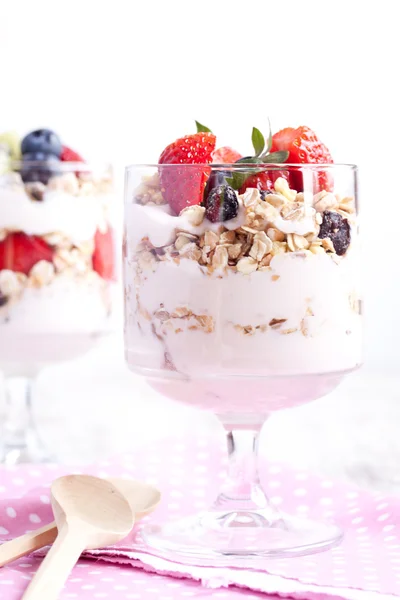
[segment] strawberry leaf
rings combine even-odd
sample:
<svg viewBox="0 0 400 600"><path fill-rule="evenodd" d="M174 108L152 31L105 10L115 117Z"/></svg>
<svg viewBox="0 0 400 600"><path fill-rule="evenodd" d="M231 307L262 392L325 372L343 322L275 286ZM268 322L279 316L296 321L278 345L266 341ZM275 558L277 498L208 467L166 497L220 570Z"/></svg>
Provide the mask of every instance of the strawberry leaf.
<svg viewBox="0 0 400 600"><path fill-rule="evenodd" d="M207 127L196 120L195 123L196 123L197 133L202 132L207 132L212 133L212 131Z"/></svg>
<svg viewBox="0 0 400 600"><path fill-rule="evenodd" d="M263 135L260 131L260 130L255 127L253 127L252 134L252 142L256 156L260 156L264 150L265 146L265 140Z"/></svg>
<svg viewBox="0 0 400 600"><path fill-rule="evenodd" d="M265 154L260 157L262 163L284 163L287 159L289 155L289 151L278 151L269 154Z"/></svg>

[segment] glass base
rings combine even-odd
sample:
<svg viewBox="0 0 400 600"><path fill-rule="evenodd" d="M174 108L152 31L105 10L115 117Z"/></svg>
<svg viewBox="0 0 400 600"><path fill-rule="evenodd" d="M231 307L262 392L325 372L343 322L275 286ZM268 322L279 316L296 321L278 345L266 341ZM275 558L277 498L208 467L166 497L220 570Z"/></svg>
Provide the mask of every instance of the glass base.
<svg viewBox="0 0 400 600"><path fill-rule="evenodd" d="M320 552L332 548L342 540L344 534L336 525L281 514L271 521L270 510L260 511L222 512L206 512L170 523L164 526L154 526L146 527L141 531L145 542L166 558L178 558L182 562L189 562L195 559L200 564L234 564L259 557L268 558L282 558L307 555Z"/></svg>
<svg viewBox="0 0 400 600"><path fill-rule="evenodd" d="M14 465L31 463L32 464L39 464L55 462L54 456L51 456L39 438L35 430L26 433L26 437L21 444L14 444L6 443L2 445L0 436L0 464L11 466Z"/></svg>

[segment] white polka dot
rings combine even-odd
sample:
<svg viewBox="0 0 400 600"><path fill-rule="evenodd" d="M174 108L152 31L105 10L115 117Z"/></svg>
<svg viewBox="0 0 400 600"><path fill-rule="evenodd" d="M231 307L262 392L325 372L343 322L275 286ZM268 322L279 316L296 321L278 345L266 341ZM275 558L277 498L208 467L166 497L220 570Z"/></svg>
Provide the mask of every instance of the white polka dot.
<svg viewBox="0 0 400 600"><path fill-rule="evenodd" d="M92 584L86 584L80 587L82 588L80 589L85 590L91 590L95 588L96 587Z"/></svg>
<svg viewBox="0 0 400 600"><path fill-rule="evenodd" d="M40 501L44 504L50 504L50 499L49 497L45 495L41 495L40 497Z"/></svg>
<svg viewBox="0 0 400 600"><path fill-rule="evenodd" d="M104 592L96 592L95 594L94 592L94 597L97 598L104 598L108 597L108 593Z"/></svg>
<svg viewBox="0 0 400 600"><path fill-rule="evenodd" d="M112 578L108 577L104 577L103 579L102 577L100 581L107 583L108 582L112 582L115 580ZM139 579L138 581L140 581Z"/></svg>
<svg viewBox="0 0 400 600"><path fill-rule="evenodd" d="M167 508L171 510L176 510L180 508L180 505L177 503L168 503Z"/></svg>
<svg viewBox="0 0 400 600"><path fill-rule="evenodd" d="M78 583L82 582L82 578L72 578L70 579L69 580L69 581L74 583Z"/></svg>
<svg viewBox="0 0 400 600"><path fill-rule="evenodd" d="M33 513L29 515L29 518L30 522L38 524L39 523L41 523L41 519L37 514Z"/></svg>
<svg viewBox="0 0 400 600"><path fill-rule="evenodd" d="M14 478L13 480L12 478L12 483L16 486L23 486L25 482L24 481L22 478Z"/></svg>
<svg viewBox="0 0 400 600"><path fill-rule="evenodd" d="M382 529L383 532L387 532L392 531L395 527L394 523L389 525L385 525Z"/></svg>
<svg viewBox="0 0 400 600"><path fill-rule="evenodd" d="M346 497L349 499L354 499L359 497L359 496L358 492L352 491L346 493Z"/></svg>
<svg viewBox="0 0 400 600"><path fill-rule="evenodd" d="M23 579L29 581L32 579L33 575L21 575L21 579Z"/></svg>
<svg viewBox="0 0 400 600"><path fill-rule="evenodd" d="M39 477L41 476L41 472L37 470L33 470L33 469L29 471L29 475L32 477Z"/></svg>
<svg viewBox="0 0 400 600"><path fill-rule="evenodd" d="M2 484L0 487L0 491L1 493L5 491L6 489Z"/></svg>
<svg viewBox="0 0 400 600"><path fill-rule="evenodd" d="M303 481L307 479L308 478L308 474L303 472L298 472L300 473L296 473L295 478L295 479L299 481Z"/></svg>
<svg viewBox="0 0 400 600"><path fill-rule="evenodd" d="M324 506L332 505L333 503L333 499L329 497L324 497L320 499L320 504Z"/></svg>
<svg viewBox="0 0 400 600"><path fill-rule="evenodd" d="M283 500L281 497L277 496L274 496L270 498L271 503L277 505L282 504Z"/></svg>
<svg viewBox="0 0 400 600"><path fill-rule="evenodd" d="M397 539L397 536L395 535L389 535L391 536L386 536L382 539L384 539L384 542L388 542L393 541Z"/></svg>
<svg viewBox="0 0 400 600"><path fill-rule="evenodd" d="M181 491L177 490L171 490L169 494L171 498L180 498L184 495L183 494Z"/></svg>
<svg viewBox="0 0 400 600"><path fill-rule="evenodd" d="M303 496L307 495L307 490L303 488L297 488L296 490L295 488L294 495L297 497L303 497Z"/></svg>
<svg viewBox="0 0 400 600"><path fill-rule="evenodd" d="M0 535L8 535L9 533L9 531L2 526L0 526Z"/></svg>
<svg viewBox="0 0 400 600"><path fill-rule="evenodd" d="M92 575L100 575L103 573L100 571L89 571L89 573L87 574Z"/></svg>
<svg viewBox="0 0 400 600"><path fill-rule="evenodd" d="M8 517L13 518L14 518L18 515L17 514L16 510L12 507L7 507L6 509L6 513Z"/></svg>
<svg viewBox="0 0 400 600"><path fill-rule="evenodd" d="M128 587L124 585L117 585L113 586L113 588L115 591L123 591L128 589Z"/></svg>
<svg viewBox="0 0 400 600"><path fill-rule="evenodd" d="M205 460L209 459L210 456L209 453L205 452L199 452L196 454L196 458L199 460Z"/></svg>
<svg viewBox="0 0 400 600"><path fill-rule="evenodd" d="M348 510L349 514L355 514L359 512L360 512L360 508L359 507L355 507Z"/></svg>
<svg viewBox="0 0 400 600"><path fill-rule="evenodd" d="M207 472L207 467L203 465L198 465L194 468L194 472L198 473L202 473Z"/></svg>
<svg viewBox="0 0 400 600"><path fill-rule="evenodd" d="M376 510L383 510L387 508L388 507L388 503L387 502L384 502L380 503L380 504L376 506Z"/></svg>
<svg viewBox="0 0 400 600"><path fill-rule="evenodd" d="M269 473L272 474L276 474L281 473L281 467L278 465L273 465L269 467Z"/></svg>
<svg viewBox="0 0 400 600"><path fill-rule="evenodd" d="M281 486L281 481L277 480L272 480L268 482L269 487L272 488L277 488Z"/></svg>
<svg viewBox="0 0 400 600"><path fill-rule="evenodd" d="M142 595L138 593L128 593L127 595L126 593L126 598L131 599L138 599L142 598ZM137 583L136 581L135 583Z"/></svg>
<svg viewBox="0 0 400 600"><path fill-rule="evenodd" d="M10 580L0 580L0 584L3 585L13 585L14 582Z"/></svg>
<svg viewBox="0 0 400 600"><path fill-rule="evenodd" d="M204 497L206 495L204 490L200 489L196 490L193 490L192 494L196 497Z"/></svg>
<svg viewBox="0 0 400 600"><path fill-rule="evenodd" d="M306 505L300 505L297 507L297 511L300 512L308 512L310 509L310 507Z"/></svg>
<svg viewBox="0 0 400 600"><path fill-rule="evenodd" d="M29 568L33 566L33 564L31 563L19 563L18 566L22 568Z"/></svg>
<svg viewBox="0 0 400 600"><path fill-rule="evenodd" d="M329 480L323 480L321 483L321 487L326 488L332 488L333 486L333 482Z"/></svg>
<svg viewBox="0 0 400 600"><path fill-rule="evenodd" d="M390 516L390 514L388 513L384 513L380 515L377 518L378 521L382 521L387 520Z"/></svg>
<svg viewBox="0 0 400 600"><path fill-rule="evenodd" d="M361 523L363 521L363 517L356 517L352 519L351 523L355 525Z"/></svg>

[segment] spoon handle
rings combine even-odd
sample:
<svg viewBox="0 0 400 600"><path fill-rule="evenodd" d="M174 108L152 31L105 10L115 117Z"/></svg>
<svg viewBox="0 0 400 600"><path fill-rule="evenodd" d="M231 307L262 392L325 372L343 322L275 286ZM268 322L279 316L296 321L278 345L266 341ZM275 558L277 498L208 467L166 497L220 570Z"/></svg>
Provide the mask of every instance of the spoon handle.
<svg viewBox="0 0 400 600"><path fill-rule="evenodd" d="M50 524L6 542L0 545L0 567L1 567L44 546L52 544L56 538L57 534L57 528L55 522L50 523Z"/></svg>
<svg viewBox="0 0 400 600"><path fill-rule="evenodd" d="M66 523L59 530L58 535L53 545L44 559L35 575L22 597L25 600L57 600L65 582L74 566L78 560L82 551L85 549L86 542L84 532L82 536L78 528L70 528Z"/></svg>

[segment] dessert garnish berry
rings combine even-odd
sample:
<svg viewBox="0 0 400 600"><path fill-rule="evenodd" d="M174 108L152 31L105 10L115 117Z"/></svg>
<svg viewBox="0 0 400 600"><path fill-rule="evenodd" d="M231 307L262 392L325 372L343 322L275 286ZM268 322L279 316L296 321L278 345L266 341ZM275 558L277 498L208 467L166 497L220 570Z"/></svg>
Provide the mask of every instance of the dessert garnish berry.
<svg viewBox="0 0 400 600"><path fill-rule="evenodd" d="M339 255L345 254L350 244L351 238L351 234L350 225L347 219L343 218L338 212L326 211L323 214L323 219L319 233L319 238L330 238L333 244L336 253Z"/></svg>
<svg viewBox="0 0 400 600"><path fill-rule="evenodd" d="M49 129L38 129L27 134L23 139L21 143L21 150L22 154L42 153L46 155L51 155L59 158L61 154L62 148L61 140L55 132Z"/></svg>
<svg viewBox="0 0 400 600"><path fill-rule="evenodd" d="M110 281L115 279L115 265L114 258L115 250L113 232L111 228L108 228L106 232L103 233L97 230L95 236L95 249L92 258L93 270L98 273L99 276L106 280Z"/></svg>
<svg viewBox="0 0 400 600"><path fill-rule="evenodd" d="M165 148L159 159L159 165L170 164L182 165L175 168L160 168L160 179L164 197L175 214L179 214L185 207L200 204L203 199L204 190L211 168L203 166L212 162L212 154L215 148L216 138L211 132L203 131L180 138ZM187 165L204 165L199 167Z"/></svg>
<svg viewBox="0 0 400 600"><path fill-rule="evenodd" d="M219 148L214 151L212 156L213 160L213 163L220 164L234 164L243 157L240 153L228 146L224 146Z"/></svg>
<svg viewBox="0 0 400 600"><path fill-rule="evenodd" d="M61 174L60 166L60 162L58 158L52 155L41 152L35 152L33 153L27 153L23 155L20 171L21 176L24 183L33 182L40 182L46 185L51 177Z"/></svg>
<svg viewBox="0 0 400 600"><path fill-rule="evenodd" d="M214 223L226 221L235 218L238 213L239 205L237 195L234 189L228 185L219 185L211 190L204 202L206 210L205 215L207 219Z"/></svg>
<svg viewBox="0 0 400 600"><path fill-rule="evenodd" d="M54 252L52 247L45 242L42 238L35 236L30 236L20 231L15 233L10 233L4 240L0 242L0 270L7 269L28 275L33 266L41 260L52 262Z"/></svg>
<svg viewBox="0 0 400 600"><path fill-rule="evenodd" d="M75 151L67 146L63 145L60 157L61 161L66 162L85 162L81 155L79 154Z"/></svg>
<svg viewBox="0 0 400 600"><path fill-rule="evenodd" d="M295 129L291 127L286 128L278 132L273 135L271 149L273 152L280 151L286 151L288 154L288 162L298 164L330 164L334 162L328 149L310 128L305 126L301 126ZM316 171L315 176L314 191L331 190L332 184L330 173L326 171ZM290 186L298 191L303 191L304 187L303 180L303 175L300 169L296 172L292 171L290 175L291 180Z"/></svg>

